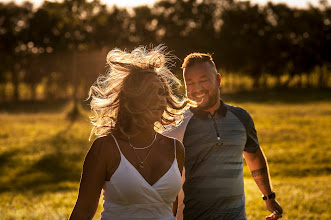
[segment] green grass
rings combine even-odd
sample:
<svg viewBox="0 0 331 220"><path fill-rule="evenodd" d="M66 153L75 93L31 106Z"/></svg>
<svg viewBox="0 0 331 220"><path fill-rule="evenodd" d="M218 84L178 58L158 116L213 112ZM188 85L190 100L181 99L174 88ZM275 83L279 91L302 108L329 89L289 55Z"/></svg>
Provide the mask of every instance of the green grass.
<svg viewBox="0 0 331 220"><path fill-rule="evenodd" d="M66 113L68 109L65 102L53 103L32 103L27 102L18 104L6 103L0 104L0 121L2 126L0 130L0 219L67 219L76 201L83 159L91 143L88 139L91 127L87 117L73 123L66 119ZM331 219L329 208L330 201L331 153L331 96L329 91L292 90L290 91L263 91L247 92L236 94L226 94L222 96L225 101L231 104L243 107L248 110L254 119L261 145L268 159L274 189L285 212L283 219ZM247 213L248 219L262 219L268 215L258 189L250 176L248 169L244 167ZM101 202L95 219L100 218Z"/></svg>
<svg viewBox="0 0 331 220"><path fill-rule="evenodd" d="M329 211L330 197L328 193L331 189L329 183L330 179L330 175L323 176L295 177L297 178L285 177L280 178L276 177L272 178L273 186L277 193L278 199L284 210L284 215L282 219L292 220L293 219L306 219L323 220L330 219L331 215ZM260 197L260 193L256 186L251 178L245 178L246 202L246 210L248 219L254 220L257 219L264 219L264 217L270 214L265 207L265 202Z"/></svg>

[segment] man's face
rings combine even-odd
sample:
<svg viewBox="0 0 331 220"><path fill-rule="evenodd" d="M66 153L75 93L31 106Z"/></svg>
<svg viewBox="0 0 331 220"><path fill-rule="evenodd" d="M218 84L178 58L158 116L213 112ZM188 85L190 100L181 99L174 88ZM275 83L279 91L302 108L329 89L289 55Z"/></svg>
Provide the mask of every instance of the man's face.
<svg viewBox="0 0 331 220"><path fill-rule="evenodd" d="M214 107L219 102L220 98L219 85L220 87L220 78L214 66L207 62L202 63L198 63L188 68L184 68L184 75L188 98L198 102L198 109L206 111Z"/></svg>

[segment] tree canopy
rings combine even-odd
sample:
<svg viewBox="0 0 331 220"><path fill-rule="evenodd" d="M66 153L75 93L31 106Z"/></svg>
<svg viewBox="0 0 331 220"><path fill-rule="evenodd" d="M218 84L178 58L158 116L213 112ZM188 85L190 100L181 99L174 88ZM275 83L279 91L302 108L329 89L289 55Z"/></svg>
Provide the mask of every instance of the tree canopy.
<svg viewBox="0 0 331 220"><path fill-rule="evenodd" d="M109 8L98 0L90 2L83 0L65 0L61 2L44 2L38 9L28 2L21 5L13 3L0 3L0 81L0 92L3 97L9 96L17 101L20 97L19 84L23 83L31 89L31 97L35 98L36 88L39 83L44 82L48 84L45 92L49 98L61 96L61 92L74 84L85 88L93 82L97 75L105 72L105 55L111 48L131 49L140 45L157 45L163 42L179 59L175 71L179 71L180 63L188 53L195 51L213 53L218 68L229 72L246 74L252 77L258 87L263 75L268 74L279 78L287 73L290 77L282 86L287 86L289 81L294 77L312 73L316 67L327 68L327 74L321 74L319 87L327 87L331 62L331 8L326 1L321 1L318 7L311 6L304 9L292 8L284 4L269 3L263 6L253 4L248 1L228 0L224 1L210 0L159 0L152 7L141 6L130 9L114 7ZM14 86L13 94L5 94L5 87L9 82Z"/></svg>

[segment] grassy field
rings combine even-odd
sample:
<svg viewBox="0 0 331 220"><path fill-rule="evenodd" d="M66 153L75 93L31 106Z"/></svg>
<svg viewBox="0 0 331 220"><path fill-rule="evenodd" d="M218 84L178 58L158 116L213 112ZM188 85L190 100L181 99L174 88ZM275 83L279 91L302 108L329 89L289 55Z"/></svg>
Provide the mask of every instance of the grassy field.
<svg viewBox="0 0 331 220"><path fill-rule="evenodd" d="M67 120L65 116L68 108L65 103L7 103L0 104L0 120L2 127L0 131L0 219L64 219L68 218L76 199L83 159L91 143L88 139L90 131L90 125L87 116L73 123ZM268 159L274 189L285 212L283 219L331 219L330 205L331 155L331 91L305 91L291 90L289 91L265 91L245 92L237 94L224 94L223 99L228 103L243 107L250 112L254 119L261 145ZM249 220L262 219L268 214L260 197L260 193L245 166L245 182L247 213ZM101 202L95 218L100 216Z"/></svg>

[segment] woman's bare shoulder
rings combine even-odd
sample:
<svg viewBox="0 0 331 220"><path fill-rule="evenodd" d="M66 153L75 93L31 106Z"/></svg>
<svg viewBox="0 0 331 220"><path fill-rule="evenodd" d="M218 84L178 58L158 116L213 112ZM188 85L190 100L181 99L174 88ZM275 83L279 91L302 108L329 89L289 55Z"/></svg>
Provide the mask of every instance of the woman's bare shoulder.
<svg viewBox="0 0 331 220"><path fill-rule="evenodd" d="M91 146L89 151L100 155L107 156L111 154L112 156L116 150L117 152L118 150L115 140L114 139L111 135L105 135L103 136L97 137L93 142Z"/></svg>
<svg viewBox="0 0 331 220"><path fill-rule="evenodd" d="M169 145L169 146L173 146L175 141L176 147L176 155L178 155L180 157L184 157L184 147L182 143L177 139L166 136L162 134L159 135L163 136L161 137L168 141Z"/></svg>
<svg viewBox="0 0 331 220"><path fill-rule="evenodd" d="M95 160L99 162L97 163L105 164L106 170L106 175L105 179L108 181L112 175L114 173L120 162L120 153L116 145L115 139L110 135L106 135L108 136L101 136L99 137L94 140L92 145L88 154L92 154L95 155Z"/></svg>

